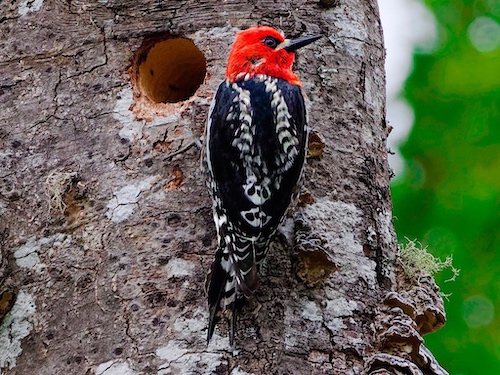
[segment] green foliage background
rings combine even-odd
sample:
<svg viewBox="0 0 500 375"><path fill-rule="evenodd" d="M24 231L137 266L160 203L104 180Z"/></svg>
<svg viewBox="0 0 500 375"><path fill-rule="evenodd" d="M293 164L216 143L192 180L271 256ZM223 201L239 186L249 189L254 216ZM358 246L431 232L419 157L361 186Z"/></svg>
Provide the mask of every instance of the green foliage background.
<svg viewBox="0 0 500 375"><path fill-rule="evenodd" d="M443 292L452 294L445 303L448 321L442 330L425 337L426 343L441 364L453 375L500 375L500 51L498 45L492 50L480 52L471 39L471 25L478 17L485 16L500 24L500 0L426 0L438 23L439 43L433 54L414 54L414 71L406 83L404 95L415 111L415 121L408 140L399 148L406 162L403 173L392 184L395 224L400 242L405 242L404 238L417 239L428 246L430 252L443 259L449 254L453 255L455 267L461 269L461 273L455 282L445 283L452 273L443 272L435 277ZM485 27L479 34L485 43L493 43L500 38L498 29Z"/></svg>

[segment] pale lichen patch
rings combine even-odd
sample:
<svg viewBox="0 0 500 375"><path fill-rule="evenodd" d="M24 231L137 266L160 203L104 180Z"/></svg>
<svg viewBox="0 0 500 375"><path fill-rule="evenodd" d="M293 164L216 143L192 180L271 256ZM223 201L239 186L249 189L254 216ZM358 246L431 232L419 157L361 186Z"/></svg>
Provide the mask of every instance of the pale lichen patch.
<svg viewBox="0 0 500 375"><path fill-rule="evenodd" d="M149 190L157 180L159 176L151 176L151 177L136 184L129 184L113 192L114 197L108 201L107 208L108 208L107 217L116 223L122 222L129 218L136 209L140 195L144 191Z"/></svg>
<svg viewBox="0 0 500 375"><path fill-rule="evenodd" d="M17 266L34 270L35 272L40 273L45 269L46 265L40 260L40 255L51 251L51 248L57 248L66 247L72 242L72 236L60 233L59 233L48 237L44 237L38 240L34 236L29 238L23 245L14 250L14 256Z"/></svg>
<svg viewBox="0 0 500 375"><path fill-rule="evenodd" d="M167 360L159 368L157 374L160 375L187 373L217 373L218 367L227 363L221 354L211 353L190 353L185 344L179 340L170 340L167 345L156 350L156 354L160 359Z"/></svg>
<svg viewBox="0 0 500 375"><path fill-rule="evenodd" d="M16 261L17 266L24 268L30 268L34 270L39 273L44 267L39 257L38 253L40 250L40 244L34 236L28 239L25 244L19 247L14 253L14 257Z"/></svg>
<svg viewBox="0 0 500 375"><path fill-rule="evenodd" d="M156 351L156 355L161 359L165 360L168 362L176 361L177 360L188 352L188 349L184 348L181 342L174 340L170 340L166 346L158 348Z"/></svg>
<svg viewBox="0 0 500 375"><path fill-rule="evenodd" d="M194 337L197 334L201 334L205 327L206 329L206 317L200 307L193 312L193 318L180 317L176 319L173 325L173 330L177 332L181 332L185 334L189 334ZM202 339L205 339L204 335Z"/></svg>
<svg viewBox="0 0 500 375"><path fill-rule="evenodd" d="M311 301L306 301L301 304L301 305L303 309L302 310L301 314L302 318L312 321L322 321L323 318L320 309L315 302Z"/></svg>
<svg viewBox="0 0 500 375"><path fill-rule="evenodd" d="M300 213L296 221L299 229L296 234L296 246L299 251L323 251L329 260L333 262L345 283L354 283L361 278L372 288L376 288L376 280L375 263L364 255L362 244L356 236L356 231L362 219L362 212L352 204L348 204L323 198L310 205L306 206Z"/></svg>
<svg viewBox="0 0 500 375"><path fill-rule="evenodd" d="M43 0L22 0L19 4L18 13L21 17L31 12L35 12L39 11L43 3Z"/></svg>
<svg viewBox="0 0 500 375"><path fill-rule="evenodd" d="M357 303L354 301L350 301L345 298L338 292L330 288L326 288L326 295L328 299L326 302L326 307L324 313L324 322L326 326L333 335L340 335L343 329L347 327L343 320L352 317L354 312L357 308Z"/></svg>
<svg viewBox="0 0 500 375"><path fill-rule="evenodd" d="M179 119L179 115L175 113L168 116L155 116L149 123L144 120L138 120L135 115L130 109L134 103L132 87L128 87L121 90L117 96L117 100L113 112L113 118L119 121L122 126L118 133L120 138L133 143L143 138L143 128L164 125L175 122Z"/></svg>
<svg viewBox="0 0 500 375"><path fill-rule="evenodd" d="M360 312L366 308L364 293L377 290L376 271L376 263L365 255L363 248L363 236L360 227L363 222L363 212L354 205L321 197L313 203L305 206L298 214L296 218L295 249L300 253L324 253L324 260L318 257L318 263L324 267L330 264L335 265L335 272L325 273L325 279L314 285L311 293L315 298L301 300L285 307L285 347L295 351L298 346L305 352L315 343L320 335L329 335L332 339L332 345L339 348L353 350L362 354L366 348L366 344L358 330ZM293 316L296 310L301 311L302 318L308 320L311 331L302 336L295 333L301 330L293 319L288 320L288 315ZM296 272L304 271L301 267ZM305 286L311 286L306 281ZM323 284L322 289L317 287ZM323 350L329 350L326 346Z"/></svg>
<svg viewBox="0 0 500 375"><path fill-rule="evenodd" d="M34 326L29 320L30 316L35 312L36 308L35 304L31 295L22 290L18 293L16 301L9 314L5 317L0 329L0 368L7 368L11 369L15 367L17 357L22 354L21 340L29 335Z"/></svg>
<svg viewBox="0 0 500 375"><path fill-rule="evenodd" d="M178 258L174 258L169 261L166 266L166 270L167 278L177 277L190 276L195 268L197 266L191 262Z"/></svg>
<svg viewBox="0 0 500 375"><path fill-rule="evenodd" d="M329 40L336 48L346 52L354 58L363 58L365 55L365 49L364 42L367 38L367 29L363 26L365 15L361 12L350 12L347 14L344 12L334 12L328 13L328 17L333 21L338 29L335 33L329 36Z"/></svg>
<svg viewBox="0 0 500 375"><path fill-rule="evenodd" d="M95 372L96 375L136 375L137 373L130 368L127 362L120 361L114 360L109 361L101 364L96 367Z"/></svg>
<svg viewBox="0 0 500 375"><path fill-rule="evenodd" d="M326 311L329 316L338 317L345 317L352 316L354 311L357 309L357 302L352 300L348 300L344 297L337 291L331 288L325 288L326 294L328 299L326 303Z"/></svg>

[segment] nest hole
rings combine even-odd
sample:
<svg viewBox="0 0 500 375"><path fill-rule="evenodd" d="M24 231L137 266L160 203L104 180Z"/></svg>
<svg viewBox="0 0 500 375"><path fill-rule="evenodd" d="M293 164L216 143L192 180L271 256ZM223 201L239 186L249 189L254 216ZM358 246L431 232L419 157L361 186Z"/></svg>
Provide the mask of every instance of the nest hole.
<svg viewBox="0 0 500 375"><path fill-rule="evenodd" d="M155 103L174 103L186 100L194 94L204 81L206 73L206 60L203 54L189 38L165 36L151 38L145 41L138 52L135 61L136 82L139 91L151 101Z"/></svg>

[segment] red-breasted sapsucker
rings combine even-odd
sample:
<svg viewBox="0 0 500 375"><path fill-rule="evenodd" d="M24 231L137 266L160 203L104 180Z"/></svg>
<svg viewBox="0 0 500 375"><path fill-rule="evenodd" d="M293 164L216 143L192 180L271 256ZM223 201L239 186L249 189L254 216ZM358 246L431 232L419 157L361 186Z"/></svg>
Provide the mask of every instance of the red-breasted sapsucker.
<svg viewBox="0 0 500 375"><path fill-rule="evenodd" d="M284 39L283 35L269 26L253 27L238 33L228 59L225 81L220 84L210 110L206 129L205 164L207 183L213 202L213 215L218 235L218 248L206 284L210 314L207 340L211 339L219 313L224 311L229 321L230 344L234 342L237 315L242 299L251 295L256 290L259 264L265 256L270 242L291 201L301 175L305 158L307 138L306 113L300 80L292 71L291 67L294 60L294 51L320 38L315 36L291 40Z"/></svg>

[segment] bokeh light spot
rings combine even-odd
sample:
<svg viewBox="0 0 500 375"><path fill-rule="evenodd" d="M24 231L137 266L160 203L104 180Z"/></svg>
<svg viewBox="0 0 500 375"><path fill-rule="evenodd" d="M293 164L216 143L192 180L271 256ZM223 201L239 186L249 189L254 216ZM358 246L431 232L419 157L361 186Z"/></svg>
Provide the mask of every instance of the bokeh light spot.
<svg viewBox="0 0 500 375"><path fill-rule="evenodd" d="M426 179L426 172L423 166L419 161L415 160L407 160L407 168L406 172L408 175L408 179L409 183L413 188L417 189L422 187Z"/></svg>
<svg viewBox="0 0 500 375"><path fill-rule="evenodd" d="M440 226L436 226L429 229L424 236L424 243L428 244L433 251L434 255L441 256L446 256L450 254L454 254L458 247L458 242L454 233L448 228Z"/></svg>
<svg viewBox="0 0 500 375"><path fill-rule="evenodd" d="M488 0L488 5L490 9L490 12L495 16L500 16L500 2L497 0Z"/></svg>
<svg viewBox="0 0 500 375"><path fill-rule="evenodd" d="M481 295L475 295L466 299L463 304L463 317L466 323L469 327L474 328L487 325L493 321L494 315L494 306L491 300Z"/></svg>
<svg viewBox="0 0 500 375"><path fill-rule="evenodd" d="M491 52L495 50L499 47L500 43L500 26L497 22L490 18L485 16L480 16L475 19L471 23L468 28L467 33L470 40L476 49L481 52Z"/></svg>

